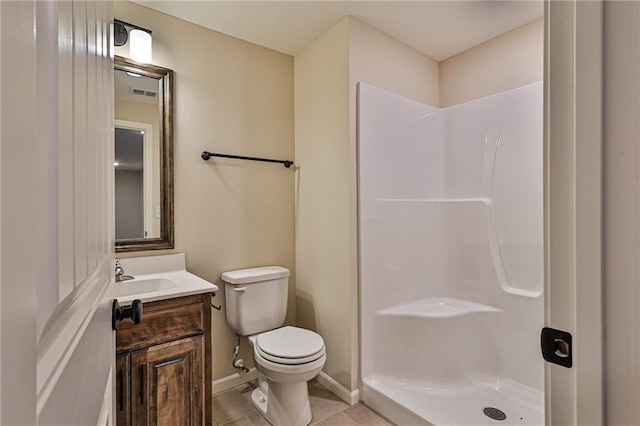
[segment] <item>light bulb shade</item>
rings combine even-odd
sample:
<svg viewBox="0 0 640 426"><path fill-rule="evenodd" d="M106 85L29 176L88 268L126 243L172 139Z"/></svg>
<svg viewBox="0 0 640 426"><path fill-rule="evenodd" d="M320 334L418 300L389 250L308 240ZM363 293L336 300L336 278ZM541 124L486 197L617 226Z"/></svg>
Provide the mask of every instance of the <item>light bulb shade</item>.
<svg viewBox="0 0 640 426"><path fill-rule="evenodd" d="M137 29L132 29L129 34L129 53L132 60L143 63L150 63L152 59L152 37L150 33Z"/></svg>

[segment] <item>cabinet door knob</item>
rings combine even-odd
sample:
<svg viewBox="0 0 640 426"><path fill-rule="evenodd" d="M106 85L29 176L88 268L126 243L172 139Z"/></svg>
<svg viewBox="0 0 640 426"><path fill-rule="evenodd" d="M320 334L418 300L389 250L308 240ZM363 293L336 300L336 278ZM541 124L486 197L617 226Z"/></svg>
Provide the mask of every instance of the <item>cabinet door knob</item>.
<svg viewBox="0 0 640 426"><path fill-rule="evenodd" d="M143 306L142 302L138 299L136 299L131 302L131 306L127 307L121 307L117 299L114 299L112 306L112 329L116 330L119 323L122 319L130 318L133 324L137 324L142 321L143 311Z"/></svg>

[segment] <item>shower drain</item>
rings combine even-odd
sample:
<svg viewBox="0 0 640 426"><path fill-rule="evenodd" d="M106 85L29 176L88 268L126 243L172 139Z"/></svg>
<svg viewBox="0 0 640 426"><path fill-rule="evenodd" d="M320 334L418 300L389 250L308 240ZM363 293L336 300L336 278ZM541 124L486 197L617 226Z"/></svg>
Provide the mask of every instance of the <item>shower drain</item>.
<svg viewBox="0 0 640 426"><path fill-rule="evenodd" d="M505 413L499 409L494 407L487 407L483 409L484 414L488 417L494 420L501 421L506 419L507 417Z"/></svg>

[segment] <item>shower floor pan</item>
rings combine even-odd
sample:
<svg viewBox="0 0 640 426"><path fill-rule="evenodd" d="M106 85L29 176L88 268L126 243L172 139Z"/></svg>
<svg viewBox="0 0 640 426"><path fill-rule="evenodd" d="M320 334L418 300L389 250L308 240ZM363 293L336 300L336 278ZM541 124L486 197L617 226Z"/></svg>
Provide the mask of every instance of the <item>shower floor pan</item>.
<svg viewBox="0 0 640 426"><path fill-rule="evenodd" d="M482 382L432 382L421 380L383 376L370 376L363 381L363 399L366 404L399 425L467 426L514 425L541 426L545 425L544 410L544 397L543 393L514 381L493 379ZM488 413L497 412L491 409L496 408L507 416L502 420L491 419L484 411L489 408Z"/></svg>

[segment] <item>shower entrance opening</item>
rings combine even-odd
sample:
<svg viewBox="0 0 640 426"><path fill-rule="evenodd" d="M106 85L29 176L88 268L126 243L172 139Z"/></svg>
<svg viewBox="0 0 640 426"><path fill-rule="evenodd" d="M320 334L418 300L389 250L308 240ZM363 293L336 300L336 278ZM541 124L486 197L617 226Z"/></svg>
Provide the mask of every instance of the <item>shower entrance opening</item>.
<svg viewBox="0 0 640 426"><path fill-rule="evenodd" d="M361 83L359 87L359 194L361 310L361 361L363 401L398 424L469 425L515 424L544 425L544 366L537 337L543 325L544 304L543 295L543 86L540 82L446 108L431 106Z"/></svg>

